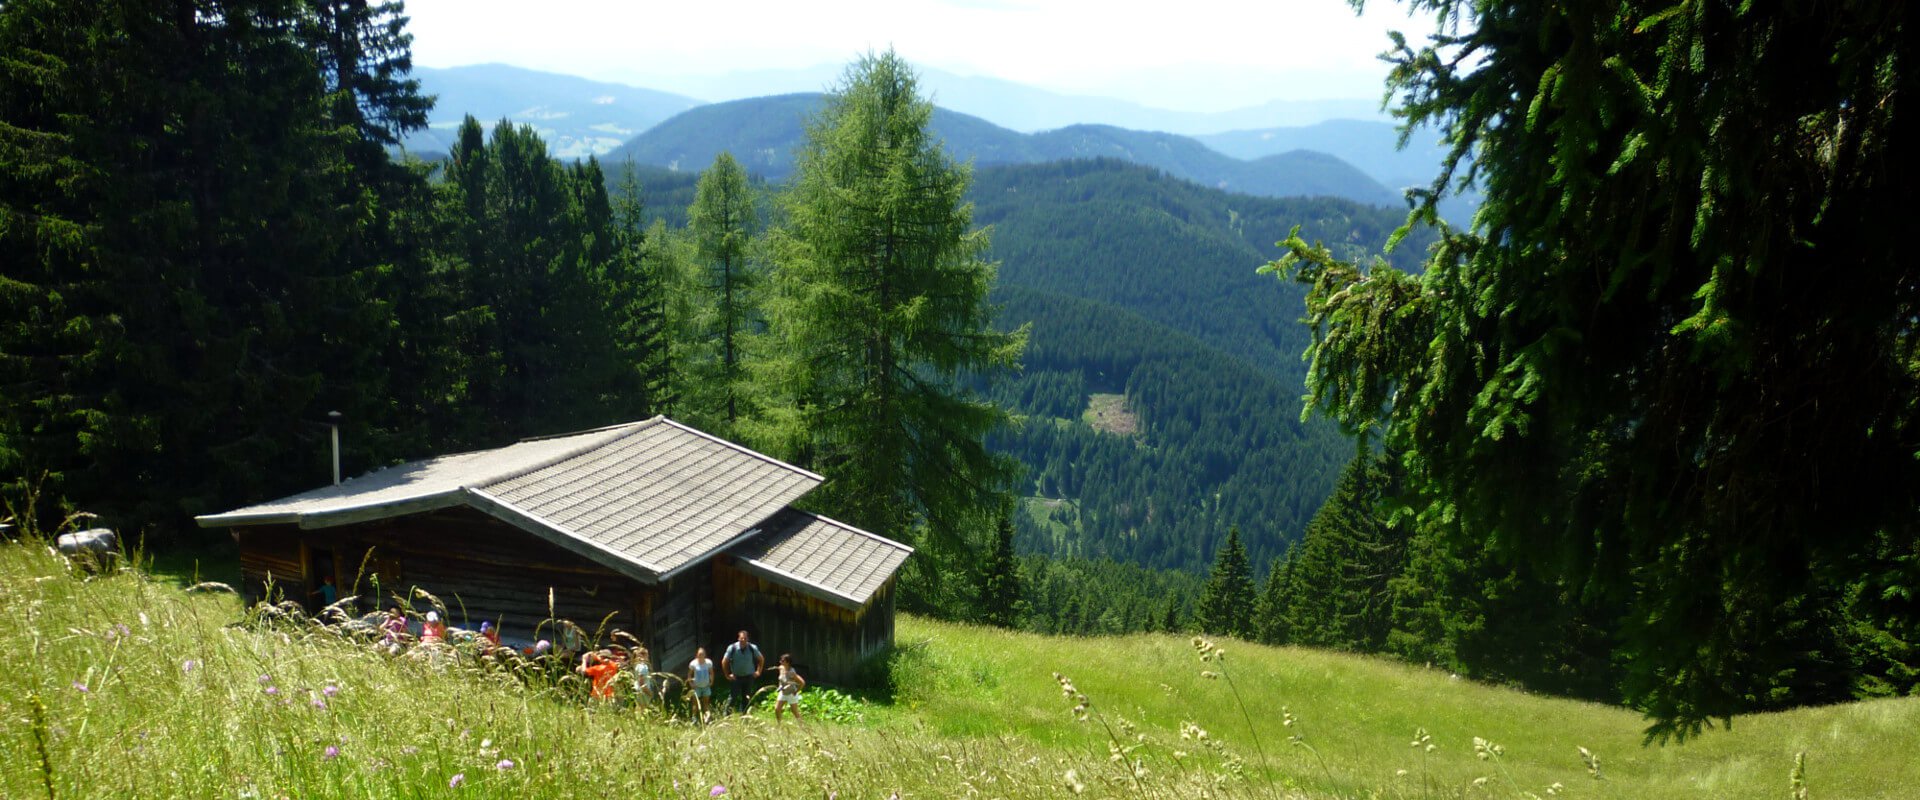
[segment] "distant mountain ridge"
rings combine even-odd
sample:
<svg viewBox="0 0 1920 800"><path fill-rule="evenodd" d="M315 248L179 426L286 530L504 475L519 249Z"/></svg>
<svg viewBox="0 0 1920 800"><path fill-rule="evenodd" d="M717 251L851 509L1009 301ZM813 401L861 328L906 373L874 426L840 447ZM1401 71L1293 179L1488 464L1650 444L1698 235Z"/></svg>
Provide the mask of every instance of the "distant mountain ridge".
<svg viewBox="0 0 1920 800"><path fill-rule="evenodd" d="M1181 111L1095 94L1056 91L989 76L964 75L930 67L919 67L920 88L939 106L978 117L1017 131L1034 132L1079 124L1093 124L1194 135L1244 129L1309 124L1328 119L1388 120L1376 96L1309 100L1276 100L1224 111ZM633 76L640 85L671 86L673 91L718 102L781 94L828 91L845 69L842 65L823 64L805 68L756 70L713 76L661 75Z"/></svg>
<svg viewBox="0 0 1920 800"><path fill-rule="evenodd" d="M1173 176L1221 190L1261 196L1331 196L1375 205L1398 206L1401 197L1353 166L1325 153L1298 151L1275 154L1251 161L1232 158L1189 137L1095 125L1078 125L1026 135L972 116L936 107L931 125L952 157L979 165L1030 164L1089 158L1112 158L1159 169ZM729 151L750 170L775 181L792 173L794 152L804 139L806 118L820 108L826 95L809 93L745 99L696 107L666 120L601 158L612 165L630 158L636 163L689 171L704 170L721 150Z"/></svg>
<svg viewBox="0 0 1920 800"><path fill-rule="evenodd" d="M413 152L447 152L453 136L464 116L472 115L489 127L504 117L537 129L555 157L578 159L612 150L626 140L683 111L702 104L700 100L660 91L499 64L485 64L441 69L416 67L413 75L421 81L424 92L438 97L427 128L408 137L404 145Z"/></svg>

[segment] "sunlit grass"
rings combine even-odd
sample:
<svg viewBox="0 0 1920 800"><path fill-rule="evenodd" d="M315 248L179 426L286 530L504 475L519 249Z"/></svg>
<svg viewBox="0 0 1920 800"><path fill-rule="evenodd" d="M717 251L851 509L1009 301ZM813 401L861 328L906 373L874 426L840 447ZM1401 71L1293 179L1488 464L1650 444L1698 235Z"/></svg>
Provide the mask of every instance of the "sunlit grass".
<svg viewBox="0 0 1920 800"><path fill-rule="evenodd" d="M241 627L242 608L230 594L191 594L131 572L92 578L73 575L40 544L0 546L0 797L345 797L526 796L709 797L718 785L734 797L1060 797L1079 789L1089 796L1244 797L1546 797L1554 783L1561 797L1786 797L1795 753L1807 752L1807 778L1815 797L1904 798L1920 778L1912 753L1920 739L1920 700L1881 701L1748 717L1682 747L1642 748L1642 719L1618 708L1525 695L1383 660L1225 642L1226 661L1202 663L1188 638L1154 635L1091 639L1047 637L902 617L891 704L870 707L855 722L772 725L765 717L706 725L583 702L574 683L525 682L505 673L387 656L304 624ZM1474 737L1499 745L1500 754L1476 759ZM1578 747L1599 754L1601 777L1590 775ZM1411 746L1421 728L1435 749ZM1247 701L1243 717L1227 679ZM1073 694L1090 704L1082 721Z"/></svg>

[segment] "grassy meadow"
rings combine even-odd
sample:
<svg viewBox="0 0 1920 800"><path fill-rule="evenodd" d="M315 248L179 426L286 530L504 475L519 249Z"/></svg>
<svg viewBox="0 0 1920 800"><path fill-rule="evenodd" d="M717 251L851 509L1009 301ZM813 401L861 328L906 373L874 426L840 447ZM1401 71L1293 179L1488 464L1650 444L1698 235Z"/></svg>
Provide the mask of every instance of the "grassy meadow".
<svg viewBox="0 0 1920 800"><path fill-rule="evenodd" d="M1641 719L1617 708L1534 696L1379 659L1223 642L1226 658L1204 661L1189 639L1160 635L1067 640L902 617L889 690L802 726L757 717L697 727L675 717L587 703L576 679L530 681L462 659L434 661L389 657L301 621L249 625L237 599L128 571L104 577L77 576L39 543L0 544L0 797L390 798L567 796L784 798L1047 797L1458 798L1792 798L1795 755L1805 752L1804 786L1814 798L1910 798L1920 784L1920 697L1748 716L1685 745L1641 746ZM1597 755L1597 777L1579 751Z"/></svg>

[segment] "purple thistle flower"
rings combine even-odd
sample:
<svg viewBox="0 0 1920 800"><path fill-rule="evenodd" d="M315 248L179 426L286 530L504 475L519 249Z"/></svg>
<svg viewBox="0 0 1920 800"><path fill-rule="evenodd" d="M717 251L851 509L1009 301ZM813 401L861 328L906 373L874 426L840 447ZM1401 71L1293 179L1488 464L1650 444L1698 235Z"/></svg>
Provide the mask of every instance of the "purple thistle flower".
<svg viewBox="0 0 1920 800"><path fill-rule="evenodd" d="M270 683L272 679L269 674L261 674L258 679L258 683L262 684L266 684Z"/></svg>
<svg viewBox="0 0 1920 800"><path fill-rule="evenodd" d="M117 623L114 627L116 628L121 636L130 636L130 628L124 623Z"/></svg>
<svg viewBox="0 0 1920 800"><path fill-rule="evenodd" d="M340 752L338 747L329 745L324 751L323 757L328 760L336 758Z"/></svg>
<svg viewBox="0 0 1920 800"><path fill-rule="evenodd" d="M710 791L710 797L719 797L728 793L727 788L723 785L716 784Z"/></svg>
<svg viewBox="0 0 1920 800"><path fill-rule="evenodd" d="M280 693L277 687L269 685L264 690L265 694L272 696L276 696Z"/></svg>
<svg viewBox="0 0 1920 800"><path fill-rule="evenodd" d="M315 708L324 710L327 706L323 698L315 698L311 701L311 705Z"/></svg>
<svg viewBox="0 0 1920 800"><path fill-rule="evenodd" d="M329 684L321 691L325 696L330 698L335 696L341 691L337 685Z"/></svg>
<svg viewBox="0 0 1920 800"><path fill-rule="evenodd" d="M450 789L457 789L465 782L466 778L464 773L457 773L450 778L448 784Z"/></svg>
<svg viewBox="0 0 1920 800"><path fill-rule="evenodd" d="M510 759L501 759L496 765L496 770L504 771L512 769L516 764Z"/></svg>
<svg viewBox="0 0 1920 800"><path fill-rule="evenodd" d="M78 681L72 682L72 688L84 693L89 692L90 691L86 684Z"/></svg>
<svg viewBox="0 0 1920 800"><path fill-rule="evenodd" d="M202 663L198 660L192 659L188 659L183 661L181 665L183 672L190 672L199 667Z"/></svg>

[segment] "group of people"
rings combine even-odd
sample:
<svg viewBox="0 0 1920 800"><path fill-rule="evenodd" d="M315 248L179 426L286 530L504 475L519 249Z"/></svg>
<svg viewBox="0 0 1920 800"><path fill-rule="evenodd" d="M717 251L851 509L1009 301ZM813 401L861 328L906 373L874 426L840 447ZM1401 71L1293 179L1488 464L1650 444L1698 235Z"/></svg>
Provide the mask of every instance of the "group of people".
<svg viewBox="0 0 1920 800"><path fill-rule="evenodd" d="M647 649L640 646L628 658L612 648L585 653L576 671L591 680L593 698L611 701L615 697L614 678L626 670L632 673L643 704L651 703L659 694ZM729 681L730 693L725 710L748 714L756 689L756 683L765 671L765 658L758 646L752 643L747 631L742 630L723 654L718 671ZM704 647L698 647L688 666L685 681L695 719L709 721L712 715L715 666ZM775 721L788 714L797 722L801 722L800 695L807 683L794 667L790 654L781 654L777 665Z"/></svg>
<svg viewBox="0 0 1920 800"><path fill-rule="evenodd" d="M698 648L688 664L684 681L696 720L711 720L716 677L728 680L728 700L722 710L748 714L767 662L759 647L751 641L748 632L742 629L723 653L717 669L704 647ZM631 648L606 648L584 651L573 671L589 679L591 697L606 702L616 698L616 679L624 673L630 675L641 705L650 705L664 695L666 674L654 672L649 651L635 640ZM800 695L808 683L794 667L791 654L782 654L777 661L775 721L788 714L800 723ZM408 618L398 606L390 606L377 626L380 636L376 646L389 654L398 655L414 639ZM426 612L416 641L422 645L448 643L449 630L437 611ZM482 622L474 642L483 656L503 651L498 629L490 622ZM571 653L556 653L552 643L544 639L525 649L524 656L540 661L553 657L569 658ZM461 633L462 639L473 634Z"/></svg>

